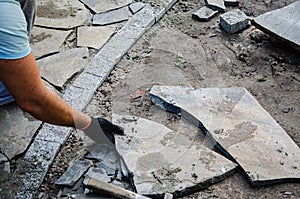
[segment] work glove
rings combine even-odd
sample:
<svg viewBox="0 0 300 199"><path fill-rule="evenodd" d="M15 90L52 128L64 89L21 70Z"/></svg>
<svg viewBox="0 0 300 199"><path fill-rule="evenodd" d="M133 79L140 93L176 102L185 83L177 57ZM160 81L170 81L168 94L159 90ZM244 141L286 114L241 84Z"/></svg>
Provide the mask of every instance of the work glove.
<svg viewBox="0 0 300 199"><path fill-rule="evenodd" d="M123 135L124 135L124 129L121 127L112 123L107 120L103 118L92 118L91 123L89 127L83 130L85 134L89 137L94 141L99 144L114 144L115 146L115 139L114 134Z"/></svg>

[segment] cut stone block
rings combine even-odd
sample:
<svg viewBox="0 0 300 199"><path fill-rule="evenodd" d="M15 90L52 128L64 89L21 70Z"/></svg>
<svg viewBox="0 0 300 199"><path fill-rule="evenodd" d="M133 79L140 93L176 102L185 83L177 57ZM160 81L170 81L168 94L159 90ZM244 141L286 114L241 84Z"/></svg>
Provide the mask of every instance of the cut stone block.
<svg viewBox="0 0 300 199"><path fill-rule="evenodd" d="M239 2L239 0L224 0L225 6L238 6Z"/></svg>
<svg viewBox="0 0 300 199"><path fill-rule="evenodd" d="M47 81L56 86L62 88L65 83L76 73L83 69L83 67L87 64L88 50L87 48L77 48L69 50L47 57L46 57L37 61L40 68L42 77L44 77Z"/></svg>
<svg viewBox="0 0 300 199"><path fill-rule="evenodd" d="M131 4L130 3L129 8L132 13L133 14L137 13L139 11L144 7L145 7L146 4L142 2L135 2Z"/></svg>
<svg viewBox="0 0 300 199"><path fill-rule="evenodd" d="M205 6L199 9L199 10L192 14L192 18L195 19L202 21L208 21L215 16L218 12L218 11L212 9Z"/></svg>
<svg viewBox="0 0 300 199"><path fill-rule="evenodd" d="M100 13L105 12L112 10L114 10L128 5L133 2L131 1L133 0L120 0L116 1L108 0L79 0L96 13Z"/></svg>
<svg viewBox="0 0 300 199"><path fill-rule="evenodd" d="M88 27L84 26L78 28L77 37L77 46L91 47L96 49L100 49L109 39L115 31L117 29L114 27Z"/></svg>
<svg viewBox="0 0 300 199"><path fill-rule="evenodd" d="M127 6L116 10L109 11L107 12L94 15L93 20L93 25L106 25L115 23L125 21L129 19L129 11Z"/></svg>
<svg viewBox="0 0 300 199"><path fill-rule="evenodd" d="M245 172L253 185L263 185L288 180L299 181L300 177L300 149L281 127L269 114L254 98L245 88L204 88L198 89L190 88L159 86L154 86L150 92L150 96L153 102L161 106L168 111L175 112L190 120L196 121L199 128L213 138L215 142L215 147L230 158L235 159Z"/></svg>
<svg viewBox="0 0 300 199"><path fill-rule="evenodd" d="M67 170L55 183L57 185L63 185L70 186L74 186L75 184L88 169L93 165L92 161L84 159L79 159L81 160L77 160L74 164L70 166Z"/></svg>
<svg viewBox="0 0 300 199"><path fill-rule="evenodd" d="M206 4L206 6L210 7L211 9L216 10L223 12L227 11L226 10L225 3L224 5L224 0L205 0Z"/></svg>
<svg viewBox="0 0 300 199"><path fill-rule="evenodd" d="M300 33L299 35L300 29L300 1L296 1L296 2L289 5L280 9L276 10L263 14L259 16L254 19L254 25L258 28L267 33L287 43L300 49Z"/></svg>
<svg viewBox="0 0 300 199"><path fill-rule="evenodd" d="M32 30L30 44L33 53L36 59L46 55L59 52L60 48L63 44L66 38L71 32L72 31L64 31L51 29L47 29L38 27L34 27Z"/></svg>
<svg viewBox="0 0 300 199"><path fill-rule="evenodd" d="M249 25L249 20L247 16L240 10L238 9L236 9L225 13L220 16L220 25L224 30L230 34L233 34L242 30L246 29Z"/></svg>
<svg viewBox="0 0 300 199"><path fill-rule="evenodd" d="M40 126L42 122L34 118L27 113L23 112L15 103L11 103L0 107L0 147L4 152L6 156L10 159L14 157L19 154L23 153L27 148L31 141L34 135ZM6 158L2 157L4 158L0 158L0 162L6 161Z"/></svg>
<svg viewBox="0 0 300 199"><path fill-rule="evenodd" d="M65 29L70 29L82 25L86 22L91 21L91 15L89 10L81 3L77 0L62 1L60 0L38 0L37 3L37 13L36 17L35 24L42 27L47 27Z"/></svg>
<svg viewBox="0 0 300 199"><path fill-rule="evenodd" d="M116 136L116 143L117 149L124 158L129 170L133 172L135 185L139 194L152 195L167 193L174 193L178 196L182 196L204 188L225 178L233 172L236 167L235 164L222 156L203 146L201 143L195 142L187 136L173 131L162 125L142 118L135 117L131 120L127 119L131 116L122 116L113 114L113 122L125 128L125 136Z"/></svg>

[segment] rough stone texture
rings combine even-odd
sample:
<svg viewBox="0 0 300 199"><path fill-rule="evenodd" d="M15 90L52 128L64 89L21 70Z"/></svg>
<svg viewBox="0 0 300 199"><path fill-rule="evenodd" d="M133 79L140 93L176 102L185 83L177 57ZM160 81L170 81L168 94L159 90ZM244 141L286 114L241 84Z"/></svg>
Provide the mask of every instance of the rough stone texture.
<svg viewBox="0 0 300 199"><path fill-rule="evenodd" d="M207 6L215 10L222 11L220 12L225 12L226 10L226 8L223 0L205 0L206 4L206 6Z"/></svg>
<svg viewBox="0 0 300 199"><path fill-rule="evenodd" d="M238 6L239 2L239 0L224 0L225 6Z"/></svg>
<svg viewBox="0 0 300 199"><path fill-rule="evenodd" d="M92 26L86 27L88 26L78 27L77 38L77 46L91 47L96 49L100 49L109 39L115 31L117 29L114 27L90 27Z"/></svg>
<svg viewBox="0 0 300 199"><path fill-rule="evenodd" d="M41 129L40 129L38 134L35 139L45 141L56 142L62 144L66 141L70 134L70 129L69 127L65 127L53 125L46 123L45 123Z"/></svg>
<svg viewBox="0 0 300 199"><path fill-rule="evenodd" d="M107 175L105 170L101 168L97 168L93 167L89 169L85 176L84 184L87 184L87 180L90 178L92 178L105 182L111 182L111 178Z"/></svg>
<svg viewBox="0 0 300 199"><path fill-rule="evenodd" d="M54 183L57 185L63 185L70 186L74 186L75 184L88 169L93 165L92 161L84 159L79 159L67 169L67 171Z"/></svg>
<svg viewBox="0 0 300 199"><path fill-rule="evenodd" d="M78 48L74 49L68 50L67 51L56 54L52 56L46 57L37 61L40 68L42 77L43 77L52 84L58 87L62 88L66 81L70 78L76 73L83 69L84 65L87 65L88 49L86 48Z"/></svg>
<svg viewBox="0 0 300 199"><path fill-rule="evenodd" d="M106 25L115 23L125 21L129 19L129 11L127 6L116 10L109 11L107 12L94 15L93 20L93 25Z"/></svg>
<svg viewBox="0 0 300 199"><path fill-rule="evenodd" d="M1 142L0 143L0 147L4 152L10 159L14 157L19 154L24 152L30 143L34 135L38 129L41 124L42 123L31 116L27 113L23 112L15 103L11 103L0 107L0 138ZM0 162L6 160L6 158L0 158Z"/></svg>
<svg viewBox="0 0 300 199"><path fill-rule="evenodd" d="M96 13L100 13L105 12L119 8L123 7L133 2L131 1L133 0L120 0L116 1L106 0L79 0Z"/></svg>
<svg viewBox="0 0 300 199"><path fill-rule="evenodd" d="M137 13L139 11L144 7L145 7L146 4L142 2L135 2L131 4L130 3L129 8L132 13L133 14Z"/></svg>
<svg viewBox="0 0 300 199"><path fill-rule="evenodd" d="M245 88L205 88L199 89L176 87L154 86L150 93L152 100L169 111L175 112L190 120L197 121L197 125L205 132L212 136L218 149L230 158L235 159L245 172L253 185L259 185L272 183L287 180L299 181L300 177L300 152L299 148L281 127L260 105Z"/></svg>
<svg viewBox="0 0 300 199"><path fill-rule="evenodd" d="M227 32L231 34L233 34L242 30L246 29L249 25L249 19L241 10L237 9L230 11L225 13L220 16L220 26Z"/></svg>
<svg viewBox="0 0 300 199"><path fill-rule="evenodd" d="M35 56L35 58L39 58L46 55L59 52L62 45L66 38L71 32L72 31L65 31L49 29L42 28L38 27L34 27L32 31L31 36L30 44L32 51Z"/></svg>
<svg viewBox="0 0 300 199"><path fill-rule="evenodd" d="M46 27L58 28L65 29L70 29L82 25L86 22L91 20L91 15L89 10L85 8L85 6L77 0L62 1L60 0L38 0L37 3L37 14L35 22L35 25ZM62 17L56 17L60 15Z"/></svg>
<svg viewBox="0 0 300 199"><path fill-rule="evenodd" d="M122 126L125 130L125 136L117 136L116 143L117 149L124 158L129 170L133 172L135 185L139 194L152 195L167 193L172 193L184 195L203 188L221 180L232 173L235 168L235 164L222 156L203 146L201 143L194 141L188 137L173 131L162 125L145 119L134 117L131 120L127 119L131 116L125 116L113 115L113 122Z"/></svg>
<svg viewBox="0 0 300 199"><path fill-rule="evenodd" d="M283 8L266 13L259 16L254 19L254 25L258 28L269 34L286 42L300 49L300 33L299 35L300 29L300 1L296 1L296 2L289 5Z"/></svg>
<svg viewBox="0 0 300 199"><path fill-rule="evenodd" d="M198 10L194 13L192 14L192 18L195 19L202 21L208 21L215 16L218 12L219 11L216 11L205 6L204 6Z"/></svg>

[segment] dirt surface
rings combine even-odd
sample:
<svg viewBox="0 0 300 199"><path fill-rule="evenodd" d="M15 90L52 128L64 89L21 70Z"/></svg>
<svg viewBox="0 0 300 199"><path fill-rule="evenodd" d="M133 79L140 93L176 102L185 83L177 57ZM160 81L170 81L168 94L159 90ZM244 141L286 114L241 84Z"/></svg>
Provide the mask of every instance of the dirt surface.
<svg viewBox="0 0 300 199"><path fill-rule="evenodd" d="M245 87L286 131L299 146L300 142L300 136L298 131L300 127L300 104L299 100L300 82L300 59L299 52L275 40L252 26L240 33L233 35L228 35L219 26L219 15L208 22L200 22L192 19L192 13L204 5L203 1L191 0L180 0L162 19L159 23L152 27L122 59L105 82L99 89L94 98L85 110L88 114L110 118L112 113L129 114L144 117L161 123L177 131L181 118L175 115L167 113L151 103L148 95L152 85L179 85L197 87ZM300 198L300 184L294 183L285 183L269 186L255 188L250 186L248 181L240 171L223 181L208 188L185 198ZM262 1L254 0L240 0L239 8L251 17L282 7L296 0L278 1L266 0ZM53 175L55 168L48 173L39 195L44 198L55 198L60 187L53 186L53 180L63 172ZM61 157L66 151L66 147L61 151ZM58 159L54 164L60 164ZM229 11L235 7L228 7Z"/></svg>

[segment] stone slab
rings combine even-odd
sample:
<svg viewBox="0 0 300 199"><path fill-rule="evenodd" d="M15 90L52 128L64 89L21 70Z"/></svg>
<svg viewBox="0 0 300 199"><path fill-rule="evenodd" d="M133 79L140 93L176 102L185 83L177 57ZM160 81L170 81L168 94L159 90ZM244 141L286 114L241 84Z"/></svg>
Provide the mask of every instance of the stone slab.
<svg viewBox="0 0 300 199"><path fill-rule="evenodd" d="M224 0L205 0L206 4L206 6L207 6L213 9L213 10L217 10L223 12L227 11L226 10L225 3L224 5Z"/></svg>
<svg viewBox="0 0 300 199"><path fill-rule="evenodd" d="M200 21L208 21L215 16L218 12L217 10L214 10L205 6L204 6L198 10L194 13L192 14L192 18L195 19L199 20Z"/></svg>
<svg viewBox="0 0 300 199"><path fill-rule="evenodd" d="M190 88L159 86L153 86L150 92L150 96L153 102L161 106L168 111L175 112L188 119L193 119L198 121L198 127L213 138L216 144L215 147L219 149L223 154L236 161L243 169L253 185L264 185L287 180L292 181L299 181L300 177L300 152L299 148L283 129L255 99L245 88L202 88L198 89Z"/></svg>
<svg viewBox="0 0 300 199"><path fill-rule="evenodd" d="M67 81L76 73L82 70L83 68L88 62L87 57L88 59L88 49L86 48L75 48L47 57L44 58L37 61L40 68L42 77L46 79L47 81L56 86L62 88Z"/></svg>
<svg viewBox="0 0 300 199"><path fill-rule="evenodd" d="M35 58L39 58L50 54L57 53L58 53L66 38L71 32L72 31L64 31L60 30L48 29L38 27L34 27L32 30L31 35L30 45Z"/></svg>
<svg viewBox="0 0 300 199"><path fill-rule="evenodd" d="M107 175L105 170L101 168L98 168L92 167L90 168L89 169L87 173L86 172L85 178L83 183L86 184L87 184L87 180L90 178L92 178L105 182L111 182L111 177L110 177Z"/></svg>
<svg viewBox="0 0 300 199"><path fill-rule="evenodd" d="M116 1L108 0L79 0L96 13L100 13L105 12L112 10L114 10L128 5L133 2L131 1L133 0L120 0Z"/></svg>
<svg viewBox="0 0 300 199"><path fill-rule="evenodd" d="M139 194L150 195L159 195L165 193L174 193L177 197L189 194L219 181L230 175L236 167L235 164L222 156L205 147L200 143L195 141L187 136L173 131L162 125L145 119L130 116L122 116L113 114L113 122L122 126L125 130L125 136L116 136L116 143L117 149L124 158L129 170L133 172L135 185ZM134 118L129 120L130 117Z"/></svg>
<svg viewBox="0 0 300 199"><path fill-rule="evenodd" d="M85 159L79 159L70 166L67 170L55 183L57 185L74 186L75 184L81 177L93 164L93 162L89 160Z"/></svg>
<svg viewBox="0 0 300 199"><path fill-rule="evenodd" d="M255 26L265 32L277 38L282 40L287 43L300 49L300 34L299 36L300 28L300 1L297 1L287 6L280 9L269 12L268 12L257 17L253 21Z"/></svg>
<svg viewBox="0 0 300 199"><path fill-rule="evenodd" d="M93 25L107 25L116 23L124 21L127 21L129 18L129 11L127 6L119 9L106 12L105 13L95 14L93 18Z"/></svg>
<svg viewBox="0 0 300 199"><path fill-rule="evenodd" d="M230 11L225 13L220 16L220 25L224 30L230 34L233 34L237 32L241 31L245 29L249 26L249 19L241 10L237 9Z"/></svg>
<svg viewBox="0 0 300 199"><path fill-rule="evenodd" d="M144 7L145 7L146 4L142 2L135 2L129 5L129 8L133 15L134 14L138 12Z"/></svg>
<svg viewBox="0 0 300 199"><path fill-rule="evenodd" d="M17 155L22 153L26 150L30 143L34 135L40 126L42 122L34 118L27 113L23 112L15 103L11 103L0 107L0 147L4 152L9 159L13 158ZM0 161L6 160L1 158Z"/></svg>
<svg viewBox="0 0 300 199"><path fill-rule="evenodd" d="M109 26L103 27L94 27L88 26L90 27L84 26L83 27L79 27L77 30L77 46L91 47L96 49L100 49L109 39L112 36L116 29L117 28Z"/></svg>
<svg viewBox="0 0 300 199"><path fill-rule="evenodd" d="M38 0L37 3L37 13L35 21L35 26L48 27L62 29L70 29L75 27L80 26L87 22L91 20L91 15L89 10L81 3L77 0L62 1L60 0Z"/></svg>

